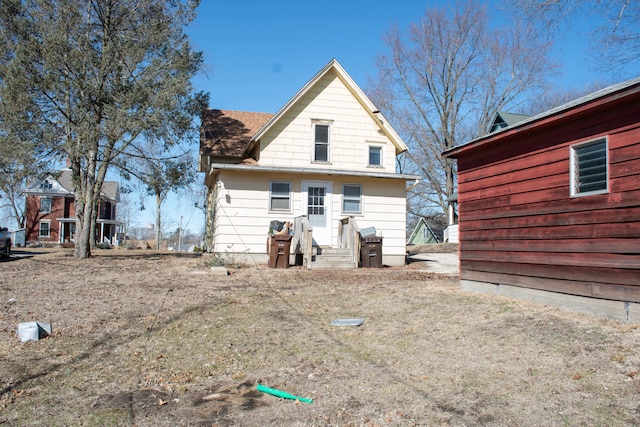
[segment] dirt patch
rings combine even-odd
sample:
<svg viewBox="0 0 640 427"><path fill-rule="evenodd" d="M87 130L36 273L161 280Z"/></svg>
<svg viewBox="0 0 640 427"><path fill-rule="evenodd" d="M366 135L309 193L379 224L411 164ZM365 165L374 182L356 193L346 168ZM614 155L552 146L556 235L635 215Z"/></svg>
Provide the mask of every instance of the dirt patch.
<svg viewBox="0 0 640 427"><path fill-rule="evenodd" d="M425 272L415 267L344 271L271 270L262 266L234 269L229 276L213 275L198 256L144 251L101 251L92 259L76 262L66 250L34 251L2 263L4 273L0 288L0 424L39 426L63 425L108 426L272 426L557 425L640 425L640 331L638 327L506 298L462 292L456 279ZM36 342L21 343L16 333L18 322L35 321L52 322L53 336ZM279 398L255 390L258 383L314 400L312 404ZM361 327L336 327L329 324L339 318L364 318Z"/></svg>

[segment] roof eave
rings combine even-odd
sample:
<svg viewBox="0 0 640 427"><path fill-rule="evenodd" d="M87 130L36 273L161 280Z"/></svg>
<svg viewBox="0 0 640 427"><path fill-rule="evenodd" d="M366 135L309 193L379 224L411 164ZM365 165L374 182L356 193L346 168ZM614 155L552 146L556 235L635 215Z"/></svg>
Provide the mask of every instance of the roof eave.
<svg viewBox="0 0 640 427"><path fill-rule="evenodd" d="M440 155L447 158L456 158L464 152L474 151L494 142L524 131L542 128L551 124L556 125L559 120L567 120L627 96L640 93L640 77L598 91L534 116L528 119L497 131L470 141L464 144L447 150Z"/></svg>
<svg viewBox="0 0 640 427"><path fill-rule="evenodd" d="M403 174L383 172L357 171L334 169L306 168L271 166L237 164L211 163L209 171L220 170L247 171L258 172L274 172L281 173L304 174L308 175L311 174L336 175L376 178L391 179L401 179L407 181L413 181L421 179L421 176L417 175Z"/></svg>

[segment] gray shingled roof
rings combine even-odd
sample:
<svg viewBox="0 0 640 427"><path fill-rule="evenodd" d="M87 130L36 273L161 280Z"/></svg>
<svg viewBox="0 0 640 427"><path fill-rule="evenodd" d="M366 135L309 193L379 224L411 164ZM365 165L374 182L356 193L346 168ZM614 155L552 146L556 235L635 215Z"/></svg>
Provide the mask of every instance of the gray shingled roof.
<svg viewBox="0 0 640 427"><path fill-rule="evenodd" d="M489 128L488 132L491 133L519 122L527 119L531 116L528 115L512 113L504 112L497 112L494 117Z"/></svg>
<svg viewBox="0 0 640 427"><path fill-rule="evenodd" d="M74 187L72 179L72 171L69 169L62 169L59 173L50 175L43 179L35 181L31 184L25 192L28 193L41 193L40 184L46 179L54 179L63 187L61 191L55 191L56 193L61 194L74 195ZM104 181L101 195L111 201L120 202L119 185L118 181Z"/></svg>
<svg viewBox="0 0 640 427"><path fill-rule="evenodd" d="M72 171L69 169L63 169L57 178L57 180L70 194L74 193L74 186L72 180Z"/></svg>
<svg viewBox="0 0 640 427"><path fill-rule="evenodd" d="M104 181L102 188L102 196L103 196L112 201L118 202L120 201L119 192L119 183L116 181ZM72 171L69 169L63 169L60 174L57 180L61 185L71 193L75 192L72 180Z"/></svg>
<svg viewBox="0 0 640 427"><path fill-rule="evenodd" d="M103 195L109 199L116 202L120 202L119 183L115 181L103 181L102 191Z"/></svg>
<svg viewBox="0 0 640 427"><path fill-rule="evenodd" d="M520 114L504 112L500 112L499 114L508 125L511 125L520 122L532 116L529 115Z"/></svg>

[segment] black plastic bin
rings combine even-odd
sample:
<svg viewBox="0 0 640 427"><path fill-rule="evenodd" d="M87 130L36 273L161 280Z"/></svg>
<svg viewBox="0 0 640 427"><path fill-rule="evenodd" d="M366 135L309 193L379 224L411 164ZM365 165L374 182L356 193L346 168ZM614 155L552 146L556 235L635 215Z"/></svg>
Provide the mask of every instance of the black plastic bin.
<svg viewBox="0 0 640 427"><path fill-rule="evenodd" d="M360 253L361 259L361 268L382 268L382 237L372 235L372 236L361 237L361 249Z"/></svg>
<svg viewBox="0 0 640 427"><path fill-rule="evenodd" d="M292 236L287 234L276 234L271 237L269 259L269 268L289 268L289 261Z"/></svg>

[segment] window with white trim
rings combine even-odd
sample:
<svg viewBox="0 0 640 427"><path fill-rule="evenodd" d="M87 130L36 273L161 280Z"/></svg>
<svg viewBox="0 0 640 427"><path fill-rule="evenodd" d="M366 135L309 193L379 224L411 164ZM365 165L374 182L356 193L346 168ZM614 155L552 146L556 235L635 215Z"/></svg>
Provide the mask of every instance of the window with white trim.
<svg viewBox="0 0 640 427"><path fill-rule="evenodd" d="M346 214L362 214L362 185L344 184L342 187L342 212Z"/></svg>
<svg viewBox="0 0 640 427"><path fill-rule="evenodd" d="M570 147L571 158L570 160L571 196L581 196L608 193L608 152L606 139L600 139L598 140L577 144Z"/></svg>
<svg viewBox="0 0 640 427"><path fill-rule="evenodd" d="M39 237L49 237L50 235L50 222L46 221L44 221L39 223Z"/></svg>
<svg viewBox="0 0 640 427"><path fill-rule="evenodd" d="M330 148L330 125L323 123L313 123L314 146L313 161L316 162L322 162L327 163L329 162Z"/></svg>
<svg viewBox="0 0 640 427"><path fill-rule="evenodd" d="M40 201L40 210L38 210L42 213L50 213L51 211L52 203L52 199L50 198L41 198Z"/></svg>
<svg viewBox="0 0 640 427"><path fill-rule="evenodd" d="M292 185L291 182L283 181L270 181L270 196L269 209L270 211L287 212L291 212L291 189Z"/></svg>
<svg viewBox="0 0 640 427"><path fill-rule="evenodd" d="M383 166L382 165L382 148L383 147L379 146L370 145L369 147L368 166L379 167Z"/></svg>

